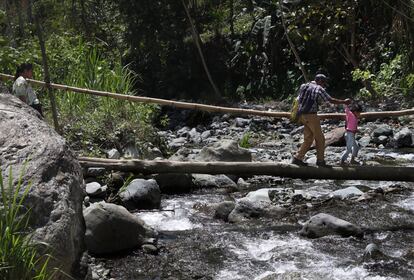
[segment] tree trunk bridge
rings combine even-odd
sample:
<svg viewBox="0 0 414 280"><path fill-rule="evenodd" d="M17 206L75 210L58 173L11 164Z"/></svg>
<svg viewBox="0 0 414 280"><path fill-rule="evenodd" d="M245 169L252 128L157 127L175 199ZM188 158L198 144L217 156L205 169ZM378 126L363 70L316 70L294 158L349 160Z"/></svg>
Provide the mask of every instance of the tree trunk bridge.
<svg viewBox="0 0 414 280"><path fill-rule="evenodd" d="M79 161L83 167L102 167L108 170L113 170L138 173L147 174L174 173L211 174L227 174L250 175L266 175L304 179L325 179L348 180L364 180L387 181L405 181L414 182L414 167L376 166L329 166L325 167L311 166L299 166L285 163L265 162L185 162L161 160L117 160L96 158L80 157Z"/></svg>

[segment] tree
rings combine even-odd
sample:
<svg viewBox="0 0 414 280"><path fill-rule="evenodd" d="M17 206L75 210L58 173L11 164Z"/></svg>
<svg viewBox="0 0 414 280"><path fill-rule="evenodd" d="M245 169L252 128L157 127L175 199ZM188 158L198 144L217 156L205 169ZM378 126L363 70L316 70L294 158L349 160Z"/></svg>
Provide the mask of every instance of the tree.
<svg viewBox="0 0 414 280"><path fill-rule="evenodd" d="M200 36L197 30L194 22L191 16L187 5L185 1L187 0L181 0L190 25L191 27L191 32L194 42L196 46L205 72L217 98L220 98L220 93L215 83L214 82L207 65L206 62L202 49Z"/></svg>
<svg viewBox="0 0 414 280"><path fill-rule="evenodd" d="M40 21L40 19L45 12L40 2L35 2L35 12L33 16L36 27L36 31L39 42L40 47L42 56L42 60L44 75L44 79L47 86L50 102L52 110L52 114L54 125L56 131L61 134L61 130L59 125L58 118L56 102L55 96L53 90L50 86L50 79L48 62L45 44L42 27Z"/></svg>

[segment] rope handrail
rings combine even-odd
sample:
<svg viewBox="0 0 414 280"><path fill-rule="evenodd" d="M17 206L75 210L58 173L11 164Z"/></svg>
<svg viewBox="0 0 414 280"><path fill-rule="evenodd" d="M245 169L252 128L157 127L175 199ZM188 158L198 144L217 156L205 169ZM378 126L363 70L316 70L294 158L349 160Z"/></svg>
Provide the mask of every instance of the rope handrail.
<svg viewBox="0 0 414 280"><path fill-rule="evenodd" d="M81 88L59 84L53 83L47 84L42 81L31 79L27 79L33 84L39 86L49 86L55 89L74 92L107 97L134 102L149 103L170 106L178 108L198 110L210 112L238 114L243 115L253 115L277 118L290 118L290 112L283 112L265 111L249 109L245 109L228 107L208 105L196 103L184 102L150 97L136 96L89 89ZM414 108L405 110L397 111L369 112L361 113L362 118L394 117L414 114ZM346 114L340 113L326 113L324 114L318 114L320 119L344 119ZM0 79L5 80L12 80L15 78L11 75L0 73Z"/></svg>

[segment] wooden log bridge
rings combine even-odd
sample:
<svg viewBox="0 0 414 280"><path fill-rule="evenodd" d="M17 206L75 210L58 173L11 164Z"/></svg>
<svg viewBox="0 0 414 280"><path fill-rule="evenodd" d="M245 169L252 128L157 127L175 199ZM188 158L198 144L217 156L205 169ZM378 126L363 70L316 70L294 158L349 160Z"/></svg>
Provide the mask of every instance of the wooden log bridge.
<svg viewBox="0 0 414 280"><path fill-rule="evenodd" d="M39 80L27 79L33 84L39 86L45 86L47 85L54 89L76 93L106 97L133 102L148 103L174 107L184 109L188 109L220 113L227 113L243 115L253 115L277 118L290 118L290 112L261 111L261 110L246 109L227 107L208 105L195 103L174 101L164 99L130 95L128 94L122 94L81 88L59 84L52 83L48 84ZM387 117L396 117L408 115L414 115L414 108L405 110L395 111L369 112L361 113L361 118L372 119ZM345 119L345 114L341 113L327 113L318 115L320 119ZM15 78L11 75L0 73L0 79L5 80L12 80Z"/></svg>
<svg viewBox="0 0 414 280"><path fill-rule="evenodd" d="M285 163L265 162L187 162L160 160L120 160L80 157L79 161L83 167L102 167L108 170L113 170L138 173L147 174L173 173L212 174L264 175L304 179L325 179L348 180L364 180L387 181L405 181L414 182L414 167L374 166L329 166L325 167L311 166L299 166Z"/></svg>

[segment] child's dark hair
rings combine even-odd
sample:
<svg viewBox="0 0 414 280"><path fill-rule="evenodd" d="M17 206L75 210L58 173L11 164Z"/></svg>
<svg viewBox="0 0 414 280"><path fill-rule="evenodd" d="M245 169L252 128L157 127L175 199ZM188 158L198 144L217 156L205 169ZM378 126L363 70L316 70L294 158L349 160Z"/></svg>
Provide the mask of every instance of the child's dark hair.
<svg viewBox="0 0 414 280"><path fill-rule="evenodd" d="M14 78L15 81L19 76L21 76L22 73L27 70L31 70L33 69L33 65L30 63L23 63L21 64L17 67L16 72Z"/></svg>
<svg viewBox="0 0 414 280"><path fill-rule="evenodd" d="M361 112L363 111L363 107L362 102L356 101L352 101L352 102L349 106L349 110L353 112Z"/></svg>

